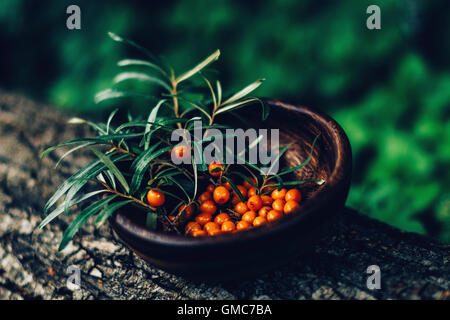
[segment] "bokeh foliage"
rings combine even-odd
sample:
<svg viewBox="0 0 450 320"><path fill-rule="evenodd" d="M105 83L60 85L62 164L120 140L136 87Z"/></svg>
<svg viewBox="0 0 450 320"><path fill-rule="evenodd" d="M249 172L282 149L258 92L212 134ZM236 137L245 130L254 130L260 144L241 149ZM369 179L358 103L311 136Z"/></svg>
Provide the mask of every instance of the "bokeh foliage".
<svg viewBox="0 0 450 320"><path fill-rule="evenodd" d="M3 0L0 4L0 52L1 88L25 93L36 98L79 113L101 117L113 108L108 104L93 105L94 93L110 86L112 77L118 70L115 64L122 57L139 57L138 53L112 42L105 34L109 30L127 36L158 54L162 54L178 70L183 70L219 47L223 54L218 66L226 93L237 89L259 77L267 79L258 94L314 106L332 114L345 129L351 141L354 154L354 178L348 204L374 217L406 230L430 234L450 243L450 116L450 3L445 1L390 0L380 1L317 1L279 0L267 2L257 1L202 0L153 2L47 1ZM82 30L70 31L65 28L66 9L69 4L79 4L82 14ZM381 6L382 29L373 31L366 29L366 9L371 3ZM149 107L133 101L125 105L133 109Z"/></svg>

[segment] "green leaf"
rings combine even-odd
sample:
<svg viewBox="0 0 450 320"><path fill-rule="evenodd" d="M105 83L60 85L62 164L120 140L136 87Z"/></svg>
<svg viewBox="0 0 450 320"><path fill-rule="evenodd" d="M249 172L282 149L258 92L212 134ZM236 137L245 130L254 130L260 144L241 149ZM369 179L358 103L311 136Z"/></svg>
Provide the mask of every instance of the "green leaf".
<svg viewBox="0 0 450 320"><path fill-rule="evenodd" d="M193 198L194 200L197 194L198 184L198 177L197 166L194 160L194 159L193 155L191 158L192 168L193 166L194 180L194 191L192 199Z"/></svg>
<svg viewBox="0 0 450 320"><path fill-rule="evenodd" d="M93 145L97 142L89 142L75 147L71 149L62 155L58 161L55 166L55 168L57 168L64 158L75 151L76 151L85 147L92 145Z"/></svg>
<svg viewBox="0 0 450 320"><path fill-rule="evenodd" d="M131 187L131 192L132 194L138 190L140 186L146 169L151 161L160 155L166 152L172 148L172 146L168 146L158 150L159 151L153 152L158 147L160 143L157 143L150 148L143 152L136 158L131 167L131 169L135 172L132 178Z"/></svg>
<svg viewBox="0 0 450 320"><path fill-rule="evenodd" d="M98 160L92 162L67 179L58 189L53 195L47 202L44 208L44 213L47 213L50 208L56 203L59 198L65 194L80 177L89 176L96 173L97 171L100 172L99 168L102 163Z"/></svg>
<svg viewBox="0 0 450 320"><path fill-rule="evenodd" d="M257 188L257 185L254 183L246 176L240 172L238 171L234 171L229 174L232 174L237 175L254 187Z"/></svg>
<svg viewBox="0 0 450 320"><path fill-rule="evenodd" d="M139 97L152 100L156 100L156 98L155 97L137 92L131 91L125 91L108 88L96 94L94 98L95 103L97 104L106 100L113 99L132 97Z"/></svg>
<svg viewBox="0 0 450 320"><path fill-rule="evenodd" d="M64 212L65 205L63 204L57 208L47 215L43 221L39 224L38 228L41 229L46 225L49 223L63 212ZM106 190L98 190L83 195L75 199L70 202L69 207L70 207L79 203L95 195L106 192Z"/></svg>
<svg viewBox="0 0 450 320"><path fill-rule="evenodd" d="M243 196L240 191L232 181L225 176L222 177L229 183L233 190L238 196L242 202L245 202L245 198Z"/></svg>
<svg viewBox="0 0 450 320"><path fill-rule="evenodd" d="M106 126L106 134L110 134L109 133L110 124L113 118L118 111L119 109L117 108L113 111L112 111L108 118Z"/></svg>
<svg viewBox="0 0 450 320"><path fill-rule="evenodd" d="M91 150L108 168L114 175L120 183L125 190L127 194L129 194L130 188L126 180L123 175L117 167L109 157L98 150L94 148L91 148Z"/></svg>
<svg viewBox="0 0 450 320"><path fill-rule="evenodd" d="M161 86L166 89L166 90L171 91L170 87L167 83L160 79L156 77L150 76L144 73L136 72L123 72L116 75L117 76L113 79L113 83L117 84L118 83L129 80L134 80L146 82L154 83Z"/></svg>
<svg viewBox="0 0 450 320"><path fill-rule="evenodd" d="M134 59L123 59L118 62L117 65L121 67L130 66L145 66L156 70L160 72L165 75L166 75L166 72L161 68L155 64L146 60Z"/></svg>
<svg viewBox="0 0 450 320"><path fill-rule="evenodd" d="M157 226L157 216L156 212L152 212L150 210L147 214L146 221L146 227L155 230Z"/></svg>
<svg viewBox="0 0 450 320"><path fill-rule="evenodd" d="M150 142L151 138L151 134L149 134L152 127L152 122L153 124L156 120L157 114L160 108L160 107L168 100L164 99L159 101L157 105L153 108L149 115L147 122L146 129L145 127L144 137L145 141L144 150L148 150Z"/></svg>
<svg viewBox="0 0 450 320"><path fill-rule="evenodd" d="M260 86L265 79L259 79L247 86L243 89L236 93L231 97L225 101L224 101L222 105L230 104L231 103L235 102L244 97L253 91Z"/></svg>
<svg viewBox="0 0 450 320"><path fill-rule="evenodd" d="M192 69L184 73L174 80L178 83L179 83L191 77L219 58L220 54L220 50L216 50L216 51Z"/></svg>
<svg viewBox="0 0 450 320"><path fill-rule="evenodd" d="M267 175L271 174L272 171L275 166L279 161L282 156L293 143L289 143L281 149L269 168L266 172L266 176Z"/></svg>
<svg viewBox="0 0 450 320"><path fill-rule="evenodd" d="M116 202L108 206L96 217L95 221L95 225L96 227L100 227L115 211L127 204L133 202L133 200L126 200L124 201Z"/></svg>
<svg viewBox="0 0 450 320"><path fill-rule="evenodd" d="M302 168L306 165L308 164L311 159L314 149L316 143L320 135L319 133L315 138L312 144L311 150L307 158L304 162L297 166L292 168L287 169L277 174L280 176L293 172Z"/></svg>
<svg viewBox="0 0 450 320"><path fill-rule="evenodd" d="M75 234L78 230L89 218L97 213L101 208L112 200L117 196L113 195L95 202L80 212L69 227L64 231L62 239L59 246L59 251L63 250L72 239Z"/></svg>

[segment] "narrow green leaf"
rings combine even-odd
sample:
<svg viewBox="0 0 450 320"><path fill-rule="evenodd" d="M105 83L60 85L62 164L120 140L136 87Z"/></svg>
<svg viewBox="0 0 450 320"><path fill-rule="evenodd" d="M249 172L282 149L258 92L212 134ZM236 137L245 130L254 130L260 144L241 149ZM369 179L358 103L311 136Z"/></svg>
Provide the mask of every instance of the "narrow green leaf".
<svg viewBox="0 0 450 320"><path fill-rule="evenodd" d="M125 190L127 194L129 194L130 188L126 180L123 175L117 167L109 157L98 150L94 148L91 148L91 150L108 168L114 175L120 183Z"/></svg>
<svg viewBox="0 0 450 320"><path fill-rule="evenodd" d="M145 66L156 70L160 72L165 75L166 75L166 72L161 68L155 64L146 60L134 59L123 59L118 62L117 65L121 67L130 66Z"/></svg>
<svg viewBox="0 0 450 320"><path fill-rule="evenodd" d="M94 145L97 142L89 142L75 147L71 149L62 155L58 161L55 166L55 168L57 168L64 158L70 154L78 150L88 146Z"/></svg>
<svg viewBox="0 0 450 320"><path fill-rule="evenodd" d="M258 102L259 102L264 106L260 99L256 98L250 98L248 99L229 104L223 107L219 108L215 115L218 115L227 112L236 110L246 106L250 104L249 103L257 101Z"/></svg>
<svg viewBox="0 0 450 320"><path fill-rule="evenodd" d="M247 86L243 89L236 93L231 97L225 101L224 100L223 105L229 104L235 102L244 97L253 91L260 86L265 79L259 79Z"/></svg>
<svg viewBox="0 0 450 320"><path fill-rule="evenodd" d="M110 124L113 118L118 111L119 110L117 107L116 109L112 111L108 118L106 126L106 134L110 134L109 133Z"/></svg>
<svg viewBox="0 0 450 320"><path fill-rule="evenodd" d="M64 209L65 205L63 204L48 214L43 221L39 224L38 228L41 229L44 227L63 212L64 212ZM71 207L95 195L106 192L106 190L98 190L83 195L75 199L70 202L69 207Z"/></svg>
<svg viewBox="0 0 450 320"><path fill-rule="evenodd" d="M113 79L113 83L116 84L125 81L130 80L134 80L153 83L161 86L166 89L166 90L171 91L171 89L169 85L162 80L156 77L150 76L144 73L136 72L123 72L116 75L117 76Z"/></svg>
<svg viewBox="0 0 450 320"><path fill-rule="evenodd" d="M154 123L157 117L157 115L161 106L168 100L164 99L160 100L150 113L148 118L146 127L144 133L144 137L145 141L144 150L148 150L151 138L151 134L149 134L152 127L152 123Z"/></svg>
<svg viewBox="0 0 450 320"><path fill-rule="evenodd" d="M69 227L64 231L62 239L59 246L59 251L63 250L72 239L75 234L78 230L89 218L97 213L101 208L112 200L117 196L113 195L95 202L80 212Z"/></svg>
<svg viewBox="0 0 450 320"><path fill-rule="evenodd" d="M219 58L220 54L220 50L216 50L216 51L192 69L184 73L174 80L178 83L179 83L191 77Z"/></svg>
<svg viewBox="0 0 450 320"><path fill-rule="evenodd" d="M150 148L143 152L136 158L131 167L131 169L135 172L132 178L131 187L131 195L138 190L140 186L146 169L151 161L160 155L166 152L172 148L172 146L169 146L162 148L155 152L154 151L159 145L160 143L154 145Z"/></svg>
<svg viewBox="0 0 450 320"><path fill-rule="evenodd" d="M146 221L146 227L153 230L156 229L157 225L157 216L156 212L151 212L150 210L147 214Z"/></svg>
<svg viewBox="0 0 450 320"><path fill-rule="evenodd" d="M234 171L229 174L232 174L237 175L242 178L242 179L246 181L252 186L256 188L257 188L257 185L252 181L245 175L238 171ZM255 175L254 178L256 179Z"/></svg>
<svg viewBox="0 0 450 320"><path fill-rule="evenodd" d="M127 204L133 202L133 200L126 200L124 201L116 202L108 206L96 217L95 221L95 225L97 228L101 226L114 212L122 207Z"/></svg>
<svg viewBox="0 0 450 320"><path fill-rule="evenodd" d="M96 94L94 98L95 103L97 104L106 100L113 99L132 97L139 97L147 99L153 100L157 99L155 97L137 92L131 91L125 91L108 88Z"/></svg>

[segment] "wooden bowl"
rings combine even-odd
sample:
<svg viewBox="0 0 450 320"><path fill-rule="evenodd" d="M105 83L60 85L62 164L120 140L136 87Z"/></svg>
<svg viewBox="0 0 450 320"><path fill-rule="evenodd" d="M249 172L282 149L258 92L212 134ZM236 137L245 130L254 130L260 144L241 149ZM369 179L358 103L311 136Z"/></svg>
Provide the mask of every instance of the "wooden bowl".
<svg viewBox="0 0 450 320"><path fill-rule="evenodd" d="M301 203L301 208L298 213L285 217L274 223L247 231L210 237L196 238L150 230L145 228L141 213L123 210L110 217L110 224L120 239L132 250L148 262L168 272L199 280L226 280L253 276L278 266L296 257L301 253L311 248L314 242L324 235L327 229L344 206L350 185L352 161L351 150L347 136L342 129L330 116L308 107L297 106L270 99L265 99L271 110L269 119L264 122L254 123L255 128L280 128L280 143L295 142L283 159L290 166L298 165L305 160L311 149L312 142L317 134L321 134L314 150L312 158L308 165L297 173L297 179L324 179L325 183L319 186L315 184L305 185L301 187L304 198ZM248 107L247 114L260 114L260 106Z"/></svg>

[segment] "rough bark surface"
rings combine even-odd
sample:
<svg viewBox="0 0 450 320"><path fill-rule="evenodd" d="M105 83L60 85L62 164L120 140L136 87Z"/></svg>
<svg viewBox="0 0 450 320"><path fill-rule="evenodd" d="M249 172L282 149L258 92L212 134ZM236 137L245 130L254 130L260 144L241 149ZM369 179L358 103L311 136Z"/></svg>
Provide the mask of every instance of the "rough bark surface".
<svg viewBox="0 0 450 320"><path fill-rule="evenodd" d="M65 125L66 115L17 95L0 92L0 299L234 299L448 299L450 295L450 246L416 234L406 233L369 218L348 208L333 228L333 232L319 243L311 253L279 269L253 279L231 283L216 284L196 283L166 273L148 265L122 245L106 225L97 231L89 223L79 232L72 243L62 252L56 251L63 232L74 215L63 216L43 230L35 230L36 225L41 221L42 207L59 183L90 159L85 155L69 156L57 170L52 169L63 150L41 161L38 154L46 147L65 140L88 135L88 131L77 126ZM68 290L66 268L72 264L81 268L81 289L73 291ZM366 283L368 276L366 270L369 265L378 265L381 270L381 290L368 290Z"/></svg>

